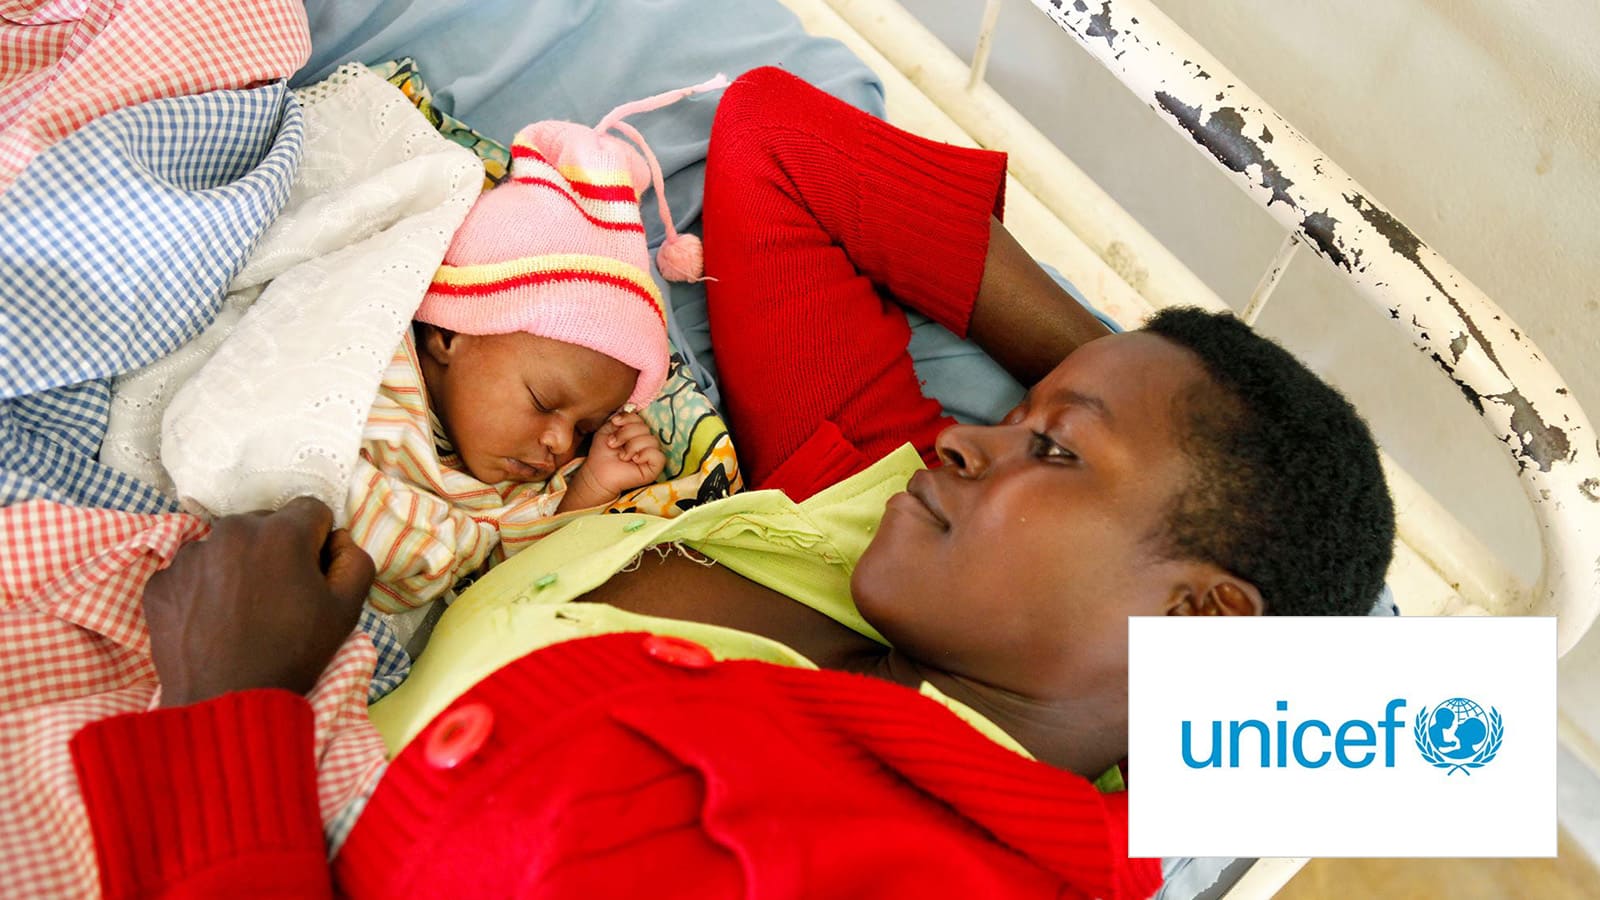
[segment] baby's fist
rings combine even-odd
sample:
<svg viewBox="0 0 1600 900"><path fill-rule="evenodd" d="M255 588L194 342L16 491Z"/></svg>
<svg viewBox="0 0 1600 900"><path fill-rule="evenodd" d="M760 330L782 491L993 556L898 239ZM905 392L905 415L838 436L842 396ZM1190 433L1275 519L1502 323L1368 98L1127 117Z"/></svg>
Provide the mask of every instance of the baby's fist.
<svg viewBox="0 0 1600 900"><path fill-rule="evenodd" d="M580 471L586 471L590 480L614 497L627 490L654 482L665 467L665 456L648 424L635 412L615 414L594 434L588 458Z"/></svg>

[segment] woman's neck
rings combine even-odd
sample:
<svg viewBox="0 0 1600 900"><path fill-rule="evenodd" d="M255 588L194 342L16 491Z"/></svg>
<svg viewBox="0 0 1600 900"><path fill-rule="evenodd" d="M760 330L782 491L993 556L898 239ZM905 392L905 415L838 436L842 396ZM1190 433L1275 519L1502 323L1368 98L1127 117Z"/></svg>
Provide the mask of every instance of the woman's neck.
<svg viewBox="0 0 1600 900"><path fill-rule="evenodd" d="M884 648L884 653L855 655L844 668L916 689L926 681L948 697L973 709L1022 745L1038 760L1093 780L1126 756L1126 704L1121 698L1090 695L1043 701L1023 696L923 664L895 650Z"/></svg>

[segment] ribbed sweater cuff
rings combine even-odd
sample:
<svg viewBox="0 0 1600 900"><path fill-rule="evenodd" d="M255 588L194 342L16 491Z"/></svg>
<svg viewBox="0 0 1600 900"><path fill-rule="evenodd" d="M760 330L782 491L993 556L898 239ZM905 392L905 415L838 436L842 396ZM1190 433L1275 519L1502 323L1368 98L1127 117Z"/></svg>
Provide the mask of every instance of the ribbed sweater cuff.
<svg viewBox="0 0 1600 900"><path fill-rule="evenodd" d="M989 241L990 217L1003 214L1006 164L1005 153L944 144L913 135L878 120L862 116L860 171L860 222L863 236L871 236L879 258L872 265L895 294L964 339L982 279Z"/></svg>
<svg viewBox="0 0 1600 900"><path fill-rule="evenodd" d="M324 896L330 892L317 793L311 709L303 697L282 690L257 690L230 694L196 705L114 717L85 726L71 741L71 751L94 836L104 892L109 897L150 895L172 891L178 895L200 895L232 885L283 895Z"/></svg>

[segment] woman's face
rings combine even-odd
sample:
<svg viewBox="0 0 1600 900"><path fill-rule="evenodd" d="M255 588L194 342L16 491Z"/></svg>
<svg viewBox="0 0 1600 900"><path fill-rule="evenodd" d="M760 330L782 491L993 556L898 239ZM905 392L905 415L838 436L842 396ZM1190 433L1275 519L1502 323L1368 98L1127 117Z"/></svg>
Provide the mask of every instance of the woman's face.
<svg viewBox="0 0 1600 900"><path fill-rule="evenodd" d="M432 327L422 329L420 352L429 400L469 473L482 482L543 481L581 452L589 436L626 402L636 384L637 370L589 348L524 333L484 335L451 334Z"/></svg>
<svg viewBox="0 0 1600 900"><path fill-rule="evenodd" d="M1161 560L1158 541L1169 506L1189 475L1176 419L1182 396L1209 377L1192 353L1156 335L1132 333L1100 338L1081 347L1031 390L1027 398L996 427L954 426L936 442L944 466L915 475L906 492L892 497L878 531L853 576L853 591L862 614L898 649L927 666L1037 698L1096 677L1125 683L1127 616L1165 614L1196 586L1196 564Z"/></svg>

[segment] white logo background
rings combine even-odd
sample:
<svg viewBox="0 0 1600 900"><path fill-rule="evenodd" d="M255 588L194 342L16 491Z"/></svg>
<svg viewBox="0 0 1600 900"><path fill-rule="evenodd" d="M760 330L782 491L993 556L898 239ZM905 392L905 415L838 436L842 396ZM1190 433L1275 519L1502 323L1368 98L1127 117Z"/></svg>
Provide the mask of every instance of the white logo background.
<svg viewBox="0 0 1600 900"><path fill-rule="evenodd" d="M1554 618L1164 617L1130 618L1130 856L1554 857L1557 847L1555 792L1556 643ZM1193 721L1193 754L1203 760L1211 751L1211 723L1237 720L1258 719L1270 726L1276 763L1277 721L1287 721L1289 736L1305 719L1322 719L1333 731L1350 718L1379 723L1391 698L1406 700L1395 735L1394 768L1384 768L1384 730L1375 747L1351 749L1352 757L1375 751L1371 766L1347 769L1334 758L1317 770L1299 767L1290 749L1287 768L1261 768L1256 731L1245 732L1238 767L1191 769L1182 757L1181 721ZM1504 740L1495 758L1481 768L1448 774L1424 761L1412 737L1417 714L1453 697L1466 697L1503 716ZM1312 731L1305 740L1311 758L1334 743ZM1276 711L1278 700L1288 701L1288 712Z"/></svg>

